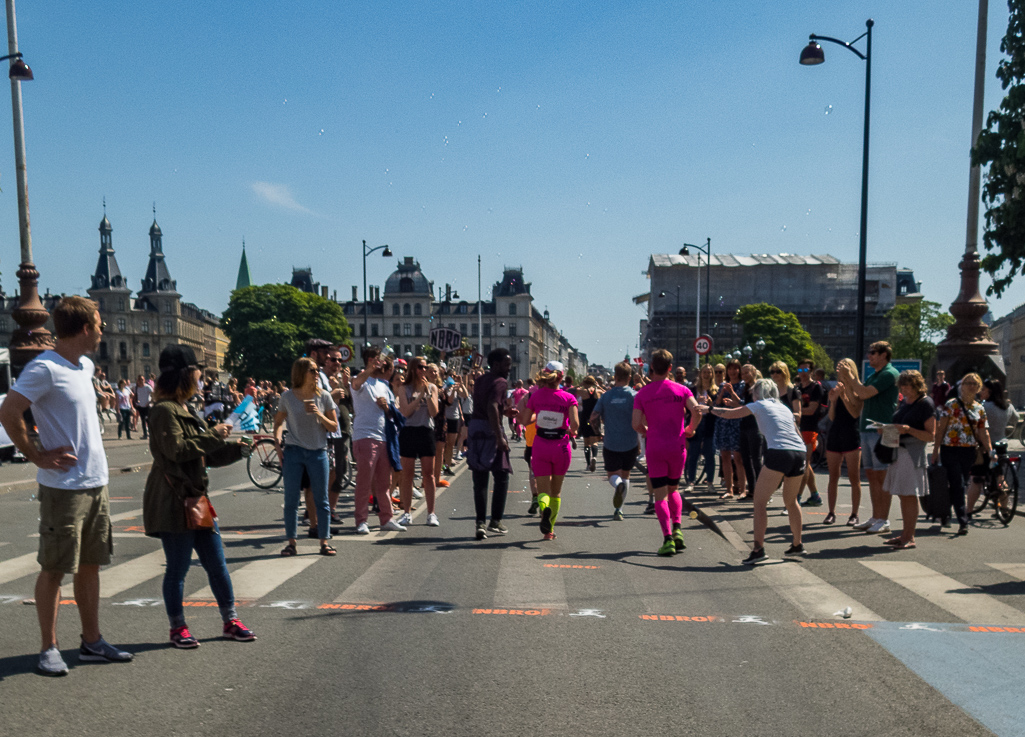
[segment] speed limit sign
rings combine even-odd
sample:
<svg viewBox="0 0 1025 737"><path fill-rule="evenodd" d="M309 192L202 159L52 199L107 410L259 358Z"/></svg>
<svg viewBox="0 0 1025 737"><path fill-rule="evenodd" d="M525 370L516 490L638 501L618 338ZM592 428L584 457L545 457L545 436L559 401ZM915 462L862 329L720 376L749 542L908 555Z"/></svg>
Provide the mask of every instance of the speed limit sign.
<svg viewBox="0 0 1025 737"><path fill-rule="evenodd" d="M351 351L349 347L345 345L340 345L339 350L340 355L342 363L346 363L350 361L352 357Z"/></svg>
<svg viewBox="0 0 1025 737"><path fill-rule="evenodd" d="M694 340L693 346L696 353L703 356L712 352L712 341L711 336L703 335Z"/></svg>

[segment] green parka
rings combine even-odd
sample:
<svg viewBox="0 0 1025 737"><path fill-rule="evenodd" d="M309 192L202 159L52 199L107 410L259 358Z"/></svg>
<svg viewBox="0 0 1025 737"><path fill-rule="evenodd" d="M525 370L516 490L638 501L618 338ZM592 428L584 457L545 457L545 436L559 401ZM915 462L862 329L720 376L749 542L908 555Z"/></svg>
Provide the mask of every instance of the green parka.
<svg viewBox="0 0 1025 737"><path fill-rule="evenodd" d="M163 532L178 533L187 531L183 502L184 497L205 495L208 490L207 466L225 466L242 458L243 445L234 439L222 439L202 420L176 402L168 399L157 402L149 414L150 449L153 461L143 498L144 529L147 535L157 537Z"/></svg>

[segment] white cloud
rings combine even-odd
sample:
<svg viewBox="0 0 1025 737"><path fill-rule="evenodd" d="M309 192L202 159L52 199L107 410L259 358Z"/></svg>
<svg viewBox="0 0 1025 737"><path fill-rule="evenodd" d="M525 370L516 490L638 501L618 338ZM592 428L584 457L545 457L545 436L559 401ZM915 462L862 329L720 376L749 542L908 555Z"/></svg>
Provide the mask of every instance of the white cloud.
<svg viewBox="0 0 1025 737"><path fill-rule="evenodd" d="M253 182L250 186L254 193L265 202L287 209L299 212L308 213L312 214L312 211L298 202L289 190L287 185L264 182Z"/></svg>

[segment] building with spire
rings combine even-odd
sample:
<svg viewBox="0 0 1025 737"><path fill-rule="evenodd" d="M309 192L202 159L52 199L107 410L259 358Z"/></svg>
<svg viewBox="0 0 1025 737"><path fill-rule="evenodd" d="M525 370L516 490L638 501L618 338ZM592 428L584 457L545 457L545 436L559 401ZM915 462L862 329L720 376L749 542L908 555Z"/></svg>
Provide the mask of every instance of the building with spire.
<svg viewBox="0 0 1025 737"><path fill-rule="evenodd" d="M242 253L238 272L235 289L242 289L252 285L252 280L245 249L245 243L243 239L242 249Z"/></svg>

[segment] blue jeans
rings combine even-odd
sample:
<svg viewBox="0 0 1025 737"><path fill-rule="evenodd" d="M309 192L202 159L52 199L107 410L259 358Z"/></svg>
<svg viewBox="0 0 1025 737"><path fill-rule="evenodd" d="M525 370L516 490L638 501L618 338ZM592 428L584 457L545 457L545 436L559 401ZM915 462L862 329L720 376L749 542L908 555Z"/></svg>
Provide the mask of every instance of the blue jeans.
<svg viewBox="0 0 1025 737"><path fill-rule="evenodd" d="M219 529L215 520L213 530L191 530L179 533L161 533L160 537L165 555L166 565L162 590L165 607L172 628L185 626L183 603L184 582L190 566L192 553L195 549L202 566L206 571L210 587L217 601L223 622L237 618L233 590L224 556Z"/></svg>
<svg viewBox="0 0 1025 737"><path fill-rule="evenodd" d="M698 459L703 456L705 460L705 473L706 481L714 481L715 473L715 457L714 438L710 435L697 434L687 441L687 454L685 470L685 482L692 485L697 477ZM701 433L700 427L697 433Z"/></svg>
<svg viewBox="0 0 1025 737"><path fill-rule="evenodd" d="M330 539L331 512L328 497L328 457L326 448L317 450L309 450L300 446L286 444L283 449L284 458L283 465L284 493L285 497L284 516L286 537L294 540L297 536L297 514L301 493L302 475L304 468L309 476L311 493L317 508L318 536L321 540Z"/></svg>

